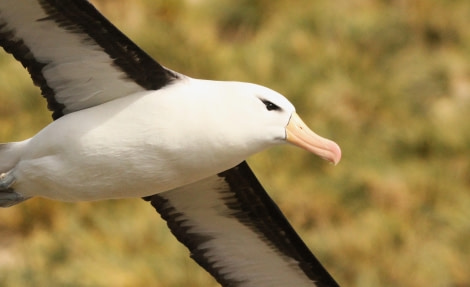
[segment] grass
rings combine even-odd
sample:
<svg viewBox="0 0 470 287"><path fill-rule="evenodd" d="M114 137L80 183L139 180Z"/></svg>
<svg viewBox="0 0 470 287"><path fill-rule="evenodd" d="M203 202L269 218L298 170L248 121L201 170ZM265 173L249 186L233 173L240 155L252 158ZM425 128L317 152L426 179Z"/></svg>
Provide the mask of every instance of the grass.
<svg viewBox="0 0 470 287"><path fill-rule="evenodd" d="M249 162L265 186L306 242L342 286L470 286L470 140L470 30L466 28L470 15L470 2L464 0L398 1L306 1L237 1L129 1L94 1L109 19L164 65L193 77L254 82L274 88L288 97L297 107L299 114L315 131L338 142L343 150L343 161L335 168L293 147L277 147L253 157ZM213 279L188 258L188 253L171 235L163 222L148 204L140 200L128 200L73 204L34 199L17 206L0 211L0 286L217 286ZM0 141L19 140L31 136L50 121L44 102L21 66L2 52L0 59Z"/></svg>

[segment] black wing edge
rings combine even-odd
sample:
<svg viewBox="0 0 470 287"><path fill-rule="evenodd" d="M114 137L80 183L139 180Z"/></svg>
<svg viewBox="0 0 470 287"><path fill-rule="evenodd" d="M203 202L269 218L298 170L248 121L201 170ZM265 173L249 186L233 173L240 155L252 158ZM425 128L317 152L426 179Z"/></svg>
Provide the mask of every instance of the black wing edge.
<svg viewBox="0 0 470 287"><path fill-rule="evenodd" d="M248 216L252 228L256 233L261 233L286 256L292 258L298 262L300 267L309 278L319 287L339 287L339 285L318 260L299 236L276 204L270 197L264 189L246 162L243 162L237 166L219 174L229 185L237 201L227 200L227 207L236 211L234 216L241 221L246 221ZM169 212L168 207L166 199L158 194L143 199L150 202L163 218L176 238L188 248L193 259L208 272L223 286L236 286L241 282L228 281L218 269L205 259L204 251L197 248L202 242L208 241L211 237L189 235L187 231L188 227L182 226L182 222L177 220L178 212Z"/></svg>
<svg viewBox="0 0 470 287"><path fill-rule="evenodd" d="M99 12L92 4L85 0L38 0L48 17L40 20L53 20L60 26L72 33L86 34L98 44L114 60L114 64L126 73L128 77L147 90L156 90L179 78L178 74L162 66L134 43ZM49 87L46 80L41 72L46 63L37 62L32 53L22 40L15 37L15 32L10 30L0 34L0 45L7 52L13 55L28 70L35 85L40 87L42 94L48 102L48 109L53 111L53 120L63 116L64 105L56 101L53 90ZM7 23L0 23L0 28L4 27Z"/></svg>
<svg viewBox="0 0 470 287"><path fill-rule="evenodd" d="M16 60L18 60L29 73L35 85L39 87L43 96L47 101L47 106L49 110L53 112L52 117L54 120L64 115L62 112L65 107L66 106L56 101L54 92L47 84L46 80L41 72L46 64L37 61L28 47L24 44L23 40L16 38L13 30L6 30L0 34L0 44L6 52L12 54ZM0 23L0 30L8 24L4 23Z"/></svg>

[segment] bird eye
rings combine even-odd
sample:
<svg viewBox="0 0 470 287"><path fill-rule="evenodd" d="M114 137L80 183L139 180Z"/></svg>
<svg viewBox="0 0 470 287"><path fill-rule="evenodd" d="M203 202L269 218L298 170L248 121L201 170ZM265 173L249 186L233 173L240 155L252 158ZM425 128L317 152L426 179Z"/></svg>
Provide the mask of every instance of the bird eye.
<svg viewBox="0 0 470 287"><path fill-rule="evenodd" d="M280 107L271 102L266 100L262 100L262 101L265 105L267 110L269 111L276 110L280 110Z"/></svg>

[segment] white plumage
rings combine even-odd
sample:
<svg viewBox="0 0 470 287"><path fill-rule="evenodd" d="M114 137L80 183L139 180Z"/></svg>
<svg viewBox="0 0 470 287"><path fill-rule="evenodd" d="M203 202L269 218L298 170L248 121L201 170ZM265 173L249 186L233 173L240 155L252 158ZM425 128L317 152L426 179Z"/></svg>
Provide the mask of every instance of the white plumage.
<svg viewBox="0 0 470 287"><path fill-rule="evenodd" d="M18 161L12 168L12 174L16 179L13 189L24 197L39 196L57 200L72 201L97 200L130 197L144 197L191 183L228 169L240 163L247 157L272 145L285 142L286 134L285 128L294 110L293 106L280 94L258 85L234 82L218 82L187 78L160 90L137 93L93 107L68 114L53 122L28 141L21 143L22 148L12 149L21 154ZM276 104L281 110L268 111L262 100Z"/></svg>
<svg viewBox="0 0 470 287"><path fill-rule="evenodd" d="M112 25L89 2L82 0L1 0L0 5L0 45L26 68L48 102L54 121L34 136L21 142L0 144L0 206L9 207L36 196L65 201L79 201L134 197L142 197L150 202L166 221L173 234L190 250L192 257L224 286L338 286L307 247L257 180L244 160L251 155L271 146L284 143L294 144L336 164L342 158L338 144L314 134L300 119L291 103L282 95L265 87L248 83L200 80L187 77L161 66Z"/></svg>

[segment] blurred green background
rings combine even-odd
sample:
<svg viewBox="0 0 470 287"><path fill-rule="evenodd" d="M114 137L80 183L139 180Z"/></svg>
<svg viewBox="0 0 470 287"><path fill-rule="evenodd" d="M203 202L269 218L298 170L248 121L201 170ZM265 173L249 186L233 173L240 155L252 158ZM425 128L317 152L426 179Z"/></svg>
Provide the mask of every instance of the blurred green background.
<svg viewBox="0 0 470 287"><path fill-rule="evenodd" d="M343 148L343 159L336 168L295 147L275 147L248 160L264 185L305 241L342 286L470 286L470 0L341 0L259 1L197 0L178 1L136 0L94 0L98 8L133 40L165 66L193 77L254 82L268 86L284 94L294 103L305 122L316 132L337 142ZM150 205L139 199L74 204L33 199L17 206L0 210L0 286L217 286L216 282L189 258L187 250L177 242ZM51 121L45 102L23 68L8 55L0 53L0 142L20 140L31 136Z"/></svg>

